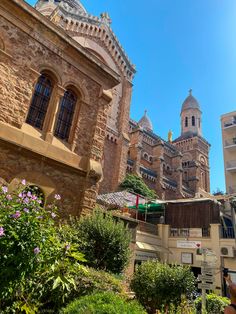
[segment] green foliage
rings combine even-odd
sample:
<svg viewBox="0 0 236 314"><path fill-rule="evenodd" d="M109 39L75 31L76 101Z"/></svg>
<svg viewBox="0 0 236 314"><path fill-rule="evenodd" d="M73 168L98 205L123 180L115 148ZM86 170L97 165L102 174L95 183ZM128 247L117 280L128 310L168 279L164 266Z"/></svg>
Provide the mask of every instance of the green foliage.
<svg viewBox="0 0 236 314"><path fill-rule="evenodd" d="M151 313L155 313L155 310L161 310L163 306L167 306L172 303L175 307L181 303L181 297L184 295L190 299L191 294L195 288L195 279L193 274L190 270L189 267L163 264L155 260L156 261L148 261L139 265L135 273L131 282L131 288L135 293L137 298L144 307Z"/></svg>
<svg viewBox="0 0 236 314"><path fill-rule="evenodd" d="M213 293L206 295L206 306L207 314L219 314L224 313L224 310L226 306L230 304L230 300L228 298L219 296ZM202 298L200 297L198 297L195 301L195 305L197 312L197 313L201 313Z"/></svg>
<svg viewBox="0 0 236 314"><path fill-rule="evenodd" d="M131 192L133 192L149 198L152 199L156 199L157 197L156 193L152 190L148 188L148 187L143 180L143 179L135 175L129 174L128 173L123 181L120 186L121 188Z"/></svg>
<svg viewBox="0 0 236 314"><path fill-rule="evenodd" d="M119 221L115 221L110 213L104 213L97 209L94 212L92 216L88 216L80 220L74 220L72 223L72 227L77 231L75 241L80 241L80 249L84 254L86 259L88 260L87 265L94 268L108 271L114 273L121 273L129 261L130 253L129 245L130 243L130 231L125 227L123 222Z"/></svg>
<svg viewBox="0 0 236 314"><path fill-rule="evenodd" d="M143 309L137 302L133 301L127 301L121 297L114 294L110 292L106 292L97 294L87 296L75 301L69 305L61 312L64 314L85 314L83 313L90 314L144 314L146 313Z"/></svg>
<svg viewBox="0 0 236 314"><path fill-rule="evenodd" d="M75 244L69 246L59 238L58 228L54 220L56 217L57 208L54 202L46 208L41 207L42 201L28 189L24 180L23 180L18 192L9 194L6 187L1 187L0 198L0 251L5 253L0 255L0 276L1 280L0 291L0 308L4 309L4 313L24 312L33 313L42 306L45 300L51 299L46 294L58 291L61 293L54 293L55 301L63 301L75 288L74 280L69 270L70 267L79 268L81 262L85 261L82 254L78 252L78 248ZM60 198L60 195L55 195L55 200Z"/></svg>

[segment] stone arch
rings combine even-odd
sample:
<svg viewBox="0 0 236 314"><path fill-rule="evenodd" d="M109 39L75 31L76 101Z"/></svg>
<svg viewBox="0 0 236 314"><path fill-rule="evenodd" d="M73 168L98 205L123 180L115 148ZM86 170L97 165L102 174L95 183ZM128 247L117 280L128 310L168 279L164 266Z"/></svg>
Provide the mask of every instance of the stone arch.
<svg viewBox="0 0 236 314"><path fill-rule="evenodd" d="M111 56L106 50L106 49L101 46L90 38L85 38L81 36L75 36L74 39L75 40L80 43L83 47L87 48L98 57L100 57L101 60L105 60L106 64L110 67L116 72L120 72L118 68L115 63L114 59Z"/></svg>
<svg viewBox="0 0 236 314"><path fill-rule="evenodd" d="M40 66L39 66L38 70L40 74L45 73L52 77L52 78L54 81L54 83L56 83L60 85L62 85L62 81L61 77L62 77L55 68L50 65L42 65Z"/></svg>
<svg viewBox="0 0 236 314"><path fill-rule="evenodd" d="M38 186L43 192L45 196L46 201L48 200L47 199L51 198L54 193L55 195L56 190L56 186L49 176L42 174L44 173L33 171L27 171L19 173L18 173L12 180L9 185L9 191L13 191L17 189L23 179L26 180L26 185L28 186L35 185L33 186Z"/></svg>
<svg viewBox="0 0 236 314"><path fill-rule="evenodd" d="M90 102L90 98L89 93L87 89L85 80L81 80L83 81L68 81L63 84L63 87L66 89L70 87L71 88L75 89L81 97L81 100L86 103L89 104Z"/></svg>

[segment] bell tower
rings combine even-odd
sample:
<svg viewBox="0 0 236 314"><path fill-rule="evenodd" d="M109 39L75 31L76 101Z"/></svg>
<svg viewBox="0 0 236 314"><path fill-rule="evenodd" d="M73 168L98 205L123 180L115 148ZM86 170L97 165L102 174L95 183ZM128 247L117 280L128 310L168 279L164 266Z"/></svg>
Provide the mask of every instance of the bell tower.
<svg viewBox="0 0 236 314"><path fill-rule="evenodd" d="M189 95L185 100L182 106L181 115L181 135L188 133L190 134L191 133L195 135L201 136L202 132L201 121L201 117L202 113L198 102L192 95L192 89L189 90Z"/></svg>

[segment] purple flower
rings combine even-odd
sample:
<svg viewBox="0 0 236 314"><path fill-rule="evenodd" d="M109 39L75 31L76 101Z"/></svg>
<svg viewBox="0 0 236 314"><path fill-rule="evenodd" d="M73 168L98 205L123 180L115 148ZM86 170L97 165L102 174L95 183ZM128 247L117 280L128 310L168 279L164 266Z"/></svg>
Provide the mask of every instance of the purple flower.
<svg viewBox="0 0 236 314"><path fill-rule="evenodd" d="M5 197L9 200L12 200L12 196L9 194Z"/></svg>
<svg viewBox="0 0 236 314"><path fill-rule="evenodd" d="M27 204L29 203L29 198L27 197L24 198L24 203Z"/></svg>
<svg viewBox="0 0 236 314"><path fill-rule="evenodd" d="M42 202L42 200L38 199L37 201L40 205Z"/></svg>
<svg viewBox="0 0 236 314"><path fill-rule="evenodd" d="M23 198L23 194L21 193L19 193L18 197L21 198Z"/></svg>
<svg viewBox="0 0 236 314"><path fill-rule="evenodd" d="M24 208L23 210L25 213L29 213L29 209L28 208Z"/></svg>
<svg viewBox="0 0 236 314"><path fill-rule="evenodd" d="M55 218L57 215L56 214L52 212L51 215L52 218Z"/></svg>
<svg viewBox="0 0 236 314"><path fill-rule="evenodd" d="M26 185L26 180L24 178L21 182L22 185Z"/></svg>
<svg viewBox="0 0 236 314"><path fill-rule="evenodd" d="M32 195L32 200L37 200L37 196L36 195Z"/></svg>
<svg viewBox="0 0 236 314"><path fill-rule="evenodd" d="M30 197L28 198L32 197L32 195L31 191L28 191L27 193L27 197Z"/></svg>
<svg viewBox="0 0 236 314"><path fill-rule="evenodd" d="M59 194L55 194L54 198L57 200L61 200L61 196Z"/></svg>
<svg viewBox="0 0 236 314"><path fill-rule="evenodd" d="M21 215L20 211L16 211L15 214L12 215L12 218L17 219L21 216Z"/></svg>
<svg viewBox="0 0 236 314"><path fill-rule="evenodd" d="M35 218L39 219L43 219L43 216L38 216Z"/></svg>
<svg viewBox="0 0 236 314"><path fill-rule="evenodd" d="M40 253L40 248L39 247L35 247L34 250L34 254L36 255Z"/></svg>
<svg viewBox="0 0 236 314"><path fill-rule="evenodd" d="M70 248L70 244L68 244L65 246L65 250L68 251Z"/></svg>
<svg viewBox="0 0 236 314"><path fill-rule="evenodd" d="M8 189L5 185L4 187L3 185L2 190L4 194L8 192Z"/></svg>
<svg viewBox="0 0 236 314"><path fill-rule="evenodd" d="M0 237L4 236L5 235L4 230L4 228L2 227L0 227Z"/></svg>

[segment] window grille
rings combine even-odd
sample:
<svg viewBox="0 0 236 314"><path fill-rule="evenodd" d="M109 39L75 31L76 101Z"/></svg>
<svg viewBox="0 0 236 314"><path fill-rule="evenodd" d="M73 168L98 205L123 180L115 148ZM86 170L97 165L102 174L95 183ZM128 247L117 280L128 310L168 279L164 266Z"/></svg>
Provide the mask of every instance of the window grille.
<svg viewBox="0 0 236 314"><path fill-rule="evenodd" d="M192 126L195 126L195 118L196 117L192 116Z"/></svg>
<svg viewBox="0 0 236 314"><path fill-rule="evenodd" d="M185 121L185 127L188 127L188 118L186 116Z"/></svg>
<svg viewBox="0 0 236 314"><path fill-rule="evenodd" d="M36 85L32 100L28 114L26 121L26 123L27 123L33 126L42 130L49 103L52 90L52 83L48 76L44 75L41 75Z"/></svg>
<svg viewBox="0 0 236 314"><path fill-rule="evenodd" d="M76 103L77 101L77 97L71 90L67 90L64 95L62 99L61 99L59 111L57 122L55 130L55 136L63 140L68 140L73 119L75 108Z"/></svg>

